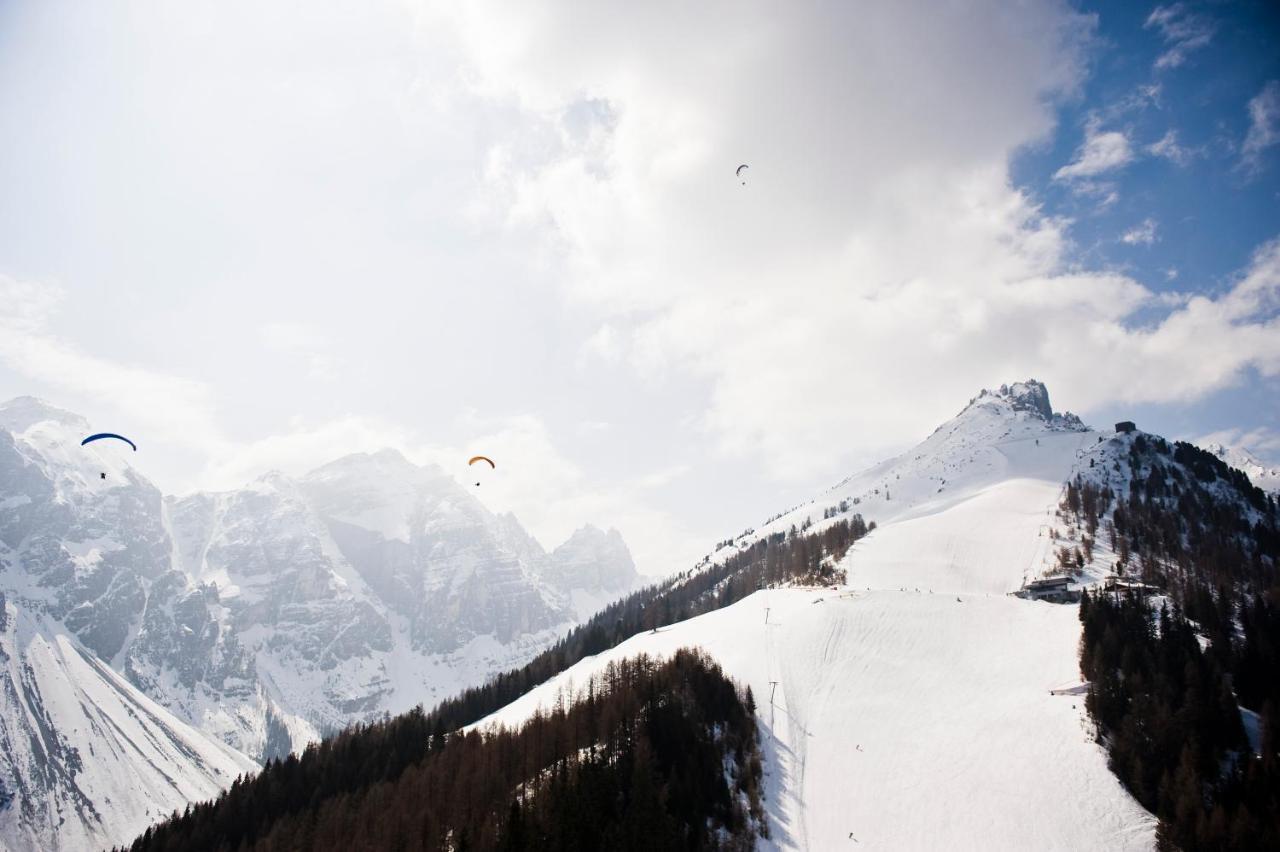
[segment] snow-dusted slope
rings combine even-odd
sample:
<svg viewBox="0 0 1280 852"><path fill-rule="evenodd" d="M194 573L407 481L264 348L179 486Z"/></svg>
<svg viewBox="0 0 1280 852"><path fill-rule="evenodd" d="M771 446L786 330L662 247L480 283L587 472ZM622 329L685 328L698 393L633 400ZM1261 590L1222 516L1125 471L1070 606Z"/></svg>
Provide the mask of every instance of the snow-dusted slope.
<svg viewBox="0 0 1280 852"><path fill-rule="evenodd" d="M0 685L5 697L0 704L0 847L16 850L87 850L125 842L151 823L190 802L213 797L239 774L257 769L254 762L182 722L140 692L57 625L4 601L0 594Z"/></svg>
<svg viewBox="0 0 1280 852"><path fill-rule="evenodd" d="M1241 447L1229 447L1216 442L1209 442L1201 445L1203 449L1213 454L1230 466L1243 471L1256 486L1269 493L1280 495L1280 466L1270 465L1264 462L1248 449Z"/></svg>
<svg viewBox="0 0 1280 852"><path fill-rule="evenodd" d="M878 525L934 515L968 501L991 486L1005 487L1018 481L1043 483L1046 489L1060 490L1083 451L1097 441L1100 434L1088 429L1073 414L1053 414L1044 384L1032 380L981 392L954 418L943 425L913 449L848 478L811 501L779 515L725 544L708 558L716 561L771 534L820 525L826 519L858 514ZM1013 497L1021 506L1042 497Z"/></svg>
<svg viewBox="0 0 1280 852"><path fill-rule="evenodd" d="M1155 822L1119 785L1088 730L1082 699L1049 691L1077 681L1079 625L1075 607L1021 600L1003 594L1042 570L1051 553L1046 528L1079 457L1100 438L1073 419L1052 415L1043 386L1028 383L983 394L914 450L842 483L817 500L786 514L731 544L808 522L819 527L830 513L862 511L879 526L852 548L841 563L849 583L838 590L766 590L716 612L632 640L574 667L486 720L513 725L614 659L643 651L665 655L682 646L701 646L755 693L765 731L772 849L1151 849Z"/></svg>

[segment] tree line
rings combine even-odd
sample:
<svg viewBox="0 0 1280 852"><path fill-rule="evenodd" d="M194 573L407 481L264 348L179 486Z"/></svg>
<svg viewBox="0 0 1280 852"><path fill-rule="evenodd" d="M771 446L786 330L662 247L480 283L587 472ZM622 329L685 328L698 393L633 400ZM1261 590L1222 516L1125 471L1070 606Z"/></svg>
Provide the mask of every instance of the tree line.
<svg viewBox="0 0 1280 852"><path fill-rule="evenodd" d="M495 711L583 659L609 649L640 632L672 624L733 604L763 587L792 583L827 584L844 580L835 565L852 544L870 530L860 514L825 526L821 531L802 536L795 527L758 540L719 563L708 564L636 592L612 604L524 666L497 675L484 685L468 689L436 706L426 718L433 733L443 733L468 725Z"/></svg>
<svg viewBox="0 0 1280 852"><path fill-rule="evenodd" d="M148 830L129 847L133 852L322 850L589 850L748 850L766 829L760 791L762 770L751 690L740 691L706 654L684 648L664 663L642 656L612 663L574 696L567 696L518 727L453 733L432 740L425 750L421 715L375 724L272 764L257 777L240 779L215 802L197 805ZM378 769L399 746L419 755L393 778L380 777ZM330 780L345 775L350 783L331 786Z"/></svg>

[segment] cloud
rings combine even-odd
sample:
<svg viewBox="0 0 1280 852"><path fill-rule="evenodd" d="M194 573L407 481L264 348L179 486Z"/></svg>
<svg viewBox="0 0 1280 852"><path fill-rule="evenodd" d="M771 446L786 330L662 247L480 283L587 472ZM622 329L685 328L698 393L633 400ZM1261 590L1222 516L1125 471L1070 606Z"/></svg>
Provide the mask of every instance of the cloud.
<svg viewBox="0 0 1280 852"><path fill-rule="evenodd" d="M721 456L762 467L778 479L815 476L842 464L850 446L871 458L921 434L954 412L956 392L1032 374L1048 380L1060 404L1083 410L1119 399L1189 400L1239 379L1243 371L1277 369L1275 326L1240 285L1218 300L1186 294L1164 299L1125 275L1079 267L1063 221L1046 216L1029 196L1009 184L1008 158L1050 128L1052 99L1076 90L1083 74L1080 47L1091 35L1091 22L1058 5L992 5L985 13L920 15L898 5L875 6L855 25L808 9L778 19L751 5L732 15L638 4L582 15L580 7L552 4L535 13L480 3L441 13L461 32L477 90L503 103L517 102L529 121L551 125L585 92L609 103L613 122L590 153L609 167L593 172L583 152L568 144L501 176L506 207L495 213L505 226L538 236L557 262L569 301L607 316L612 338L629 341L621 358L641 375L700 379L711 389L694 421ZM1090 123L1081 151L1057 178L1110 194L1115 189L1093 179L1126 165L1135 156L1127 134ZM753 168L745 188L731 174L739 161ZM713 59L699 47L710 32L722 48ZM814 79L845 81L836 92L811 86ZM1261 255L1247 280L1256 280L1268 263ZM905 51L915 57L910 68L894 59Z"/></svg>
<svg viewBox="0 0 1280 852"><path fill-rule="evenodd" d="M334 380L340 377L342 372L342 362L331 352L331 339L323 332L314 326L294 321L275 321L266 323L259 327L259 338L267 349L301 359L306 364L308 374L312 379Z"/></svg>
<svg viewBox="0 0 1280 852"><path fill-rule="evenodd" d="M1184 64L1190 54L1208 45L1217 29L1214 21L1189 11L1183 2L1165 6L1158 6L1152 11L1144 24L1144 28L1158 30L1168 48L1155 60L1154 67L1158 70L1175 68Z"/></svg>
<svg viewBox="0 0 1280 852"><path fill-rule="evenodd" d="M296 477L347 454L396 448L417 464L434 464L463 484L471 481L465 460L479 452L498 460L502 474L486 480L480 499L494 512L512 512L545 547L554 548L584 523L621 529L642 573L663 574L686 568L703 553L712 537L695 531L686 520L654 507L647 493L666 486L689 470L684 464L609 482L592 474L559 445L542 418L530 414L486 418L469 411L460 416L461 431L474 436L465 445L431 442L418 432L384 420L352 415L315 423L297 417L285 431L228 447L206 466L198 478L200 489L232 490L272 470Z"/></svg>
<svg viewBox="0 0 1280 852"><path fill-rule="evenodd" d="M1249 171L1256 171L1260 166L1261 157L1264 151L1280 141L1280 81L1273 80L1268 82L1258 94L1249 101L1248 108L1250 119L1250 126L1241 148L1242 163Z"/></svg>
<svg viewBox="0 0 1280 852"><path fill-rule="evenodd" d="M579 352L578 365L581 368L593 360L597 359L608 364L617 363L623 355L624 345L617 330L611 324L605 323L598 328L583 344Z"/></svg>
<svg viewBox="0 0 1280 852"><path fill-rule="evenodd" d="M1250 452L1269 465L1276 465L1280 459L1280 430L1269 427L1259 427L1252 429L1231 428L1208 433L1194 439L1193 443L1202 446L1213 443L1245 450Z"/></svg>
<svg viewBox="0 0 1280 852"><path fill-rule="evenodd" d="M400 426L366 417L344 416L329 421L311 423L296 417L287 431L256 438L224 447L221 452L209 456L207 463L194 482L198 489L218 491L235 489L270 471L278 471L290 476L300 476L321 465L352 453L371 452L390 447L405 448L415 445L416 437Z"/></svg>
<svg viewBox="0 0 1280 852"><path fill-rule="evenodd" d="M1086 125L1084 142L1072 161L1055 172L1053 177L1057 180L1068 181L1091 177L1120 168L1132 161L1133 157L1132 147L1127 136L1122 131L1102 131L1097 120L1092 120Z"/></svg>
<svg viewBox="0 0 1280 852"><path fill-rule="evenodd" d="M47 326L63 301L63 291L54 285L19 281L0 274L0 362L26 380L92 402L95 408L108 408L127 417L127 422L183 446L206 448L215 451L227 442L213 422L213 394L205 384L172 374L123 363L85 353L52 333Z"/></svg>
<svg viewBox="0 0 1280 852"><path fill-rule="evenodd" d="M1119 199L1119 192L1115 182L1103 180L1078 180L1072 183L1072 191L1078 196L1089 198L1095 201L1093 212L1097 214L1106 211L1115 205Z"/></svg>
<svg viewBox="0 0 1280 852"><path fill-rule="evenodd" d="M1186 166L1197 154L1196 150L1181 145L1178 141L1176 130L1171 129L1160 139L1145 148L1150 154L1167 159L1179 166Z"/></svg>
<svg viewBox="0 0 1280 852"><path fill-rule="evenodd" d="M59 287L0 276L0 362L28 381L116 411L145 436L149 447L182 447L196 451L206 462L188 485L203 490L232 490L272 470L296 477L344 455L395 447L417 462L437 464L463 482L467 477L464 460L476 450L504 459L503 474L487 484L484 500L494 511L513 511L541 542L553 548L585 521L622 530L642 572L667 573L689 567L714 536L698 532L683 519L652 506L651 494L689 471L687 465L675 465L615 481L600 481L557 446L544 422L535 414L490 419L464 412L462 431L476 436L467 446L430 443L421 433L389 420L353 415L317 420L296 416L279 432L241 440L230 439L219 427L214 396L206 385L182 377L135 367L78 351L48 330L64 297ZM262 344L273 351L308 355L327 346L328 338L315 327L293 322L272 322L258 328ZM602 434L611 427L603 421L587 421L578 426L582 435Z"/></svg>
<svg viewBox="0 0 1280 852"><path fill-rule="evenodd" d="M1129 245L1150 245L1157 241L1157 224L1154 219L1148 218L1122 235L1121 241Z"/></svg>
<svg viewBox="0 0 1280 852"><path fill-rule="evenodd" d="M770 503L796 482L830 481L927 433L979 388L1031 375L1048 380L1057 404L1079 410L1131 397L1190 400L1276 365L1265 252L1221 295L1155 294L1128 276L1083 264L1067 227L1011 182L1010 158L1053 133L1059 103L1080 93L1098 21L1064 0L828 4L454 3L415 1L265 18L251 3L217 16L150 15L92 42L94 60L140 98L128 121L90 85L74 99L52 82L95 75L20 75L52 83L25 98L63 120L8 139L29 144L32 185L65 196L44 213L59 226L73 210L90 226L125 216L133 234L153 234L163 284L214 266L235 295L202 302L232 363L198 362L190 374L254 386L253 404L229 405L167 364L145 372L52 330L59 292L30 287L1 307L0 360L58 389L94 375L84 391L173 421L167 433L214 456L206 479L229 487L273 466L297 472L351 450L398 445L412 458L456 464L473 435L491 451L526 459L492 494L550 544L585 520L620 528L648 571L712 539L690 533L712 509L656 510L696 480L731 489L705 473L731 469L754 495L723 510ZM1140 152L1119 116L1103 112L1058 180L1105 203L1116 198L1115 173ZM263 360L335 356L343 344L378 359L366 385L327 395L289 393L290 369L253 371ZM137 289L117 270L113 289L147 301L128 330L162 339L168 289ZM441 409L510 402L508 413L428 436L398 424L439 422ZM587 462L592 447L633 442L645 468L608 473ZM105 144L61 160L37 142L85 126ZM193 201L189 218L171 215L174 191ZM333 414L347 400L386 417ZM484 336L467 334L463 317L484 315ZM102 256L79 243L78 269ZM739 162L752 165L746 187L732 176ZM125 61L147 47L147 73ZM103 211L82 211L83 199L103 199ZM295 319L298 304L313 312L314 325ZM468 397L470 385L502 388ZM1132 110L1157 94L1138 91ZM685 462L697 476L672 475Z"/></svg>

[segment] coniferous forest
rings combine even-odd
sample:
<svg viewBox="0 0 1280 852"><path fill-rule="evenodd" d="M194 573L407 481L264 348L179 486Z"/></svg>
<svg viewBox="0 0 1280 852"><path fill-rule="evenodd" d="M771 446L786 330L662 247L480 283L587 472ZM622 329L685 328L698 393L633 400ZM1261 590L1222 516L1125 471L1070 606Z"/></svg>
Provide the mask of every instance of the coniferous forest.
<svg viewBox="0 0 1280 852"><path fill-rule="evenodd" d="M1118 558L1117 572L1166 590L1157 609L1144 594L1099 592L1082 597L1081 671L1091 685L1086 703L1117 776L1134 797L1159 817L1158 838L1162 850L1259 850L1280 848L1280 580L1280 541L1276 502L1219 459L1192 445L1138 437L1130 448L1130 488L1123 500L1109 487L1078 479L1069 485L1066 504L1091 534L1102 525ZM1256 719L1258 746L1255 751L1243 722Z"/></svg>
<svg viewBox="0 0 1280 852"><path fill-rule="evenodd" d="M130 846L131 852L198 852L202 850L559 850L747 850L765 829L760 790L762 772L751 692L739 690L706 655L686 648L664 663L642 656L613 663L578 692L514 730L494 729L429 736L421 712L352 730L267 766L259 776L239 780L215 802L200 804L148 830Z"/></svg>

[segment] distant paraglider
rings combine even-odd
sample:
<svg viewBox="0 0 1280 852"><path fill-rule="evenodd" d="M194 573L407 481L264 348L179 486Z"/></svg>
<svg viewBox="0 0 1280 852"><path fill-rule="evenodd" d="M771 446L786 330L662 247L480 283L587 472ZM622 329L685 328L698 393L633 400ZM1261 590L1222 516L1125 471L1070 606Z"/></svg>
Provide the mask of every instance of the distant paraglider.
<svg viewBox="0 0 1280 852"><path fill-rule="evenodd" d="M735 175L742 180L741 181L742 185L745 185L745 179L741 179L744 171L750 167L746 164L742 164L738 166L735 172Z"/></svg>
<svg viewBox="0 0 1280 852"><path fill-rule="evenodd" d="M484 462L488 464L491 470L496 469L495 463L489 458L486 456L478 455L470 458L468 462L469 466L476 464L478 462ZM478 481L474 484L478 487L482 484Z"/></svg>

